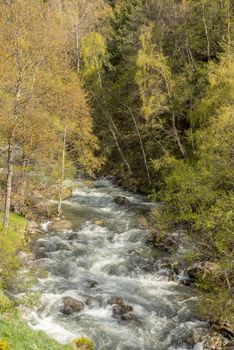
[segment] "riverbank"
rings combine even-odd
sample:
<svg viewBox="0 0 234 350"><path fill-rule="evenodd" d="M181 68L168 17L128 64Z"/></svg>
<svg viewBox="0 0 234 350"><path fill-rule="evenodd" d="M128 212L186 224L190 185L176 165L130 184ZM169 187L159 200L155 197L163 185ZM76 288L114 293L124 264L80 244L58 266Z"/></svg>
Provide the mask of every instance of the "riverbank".
<svg viewBox="0 0 234 350"><path fill-rule="evenodd" d="M49 337L43 332L32 330L24 319L21 311L22 305L20 300L16 300L12 292L18 282L24 282L17 278L19 269L26 269L22 257L29 253L29 244L31 237L30 224L24 217L11 213L9 221L9 226L7 232L0 229L0 310L0 350L67 350L82 349L93 350L93 343L86 338L78 339L73 338L74 342L72 344L62 345ZM0 213L0 220L2 220L2 213Z"/></svg>
<svg viewBox="0 0 234 350"><path fill-rule="evenodd" d="M33 332L21 318L20 313L17 309L19 305L7 297L4 290L12 287L15 282L15 277L19 268L21 267L19 253L28 249L27 244L27 231L28 223L24 217L14 214L10 214L9 227L6 233L0 230L0 274L1 278L0 301L0 349L3 350L11 349L18 350L34 349L41 350L60 350L69 349L69 347L63 347L51 339L49 339L43 332ZM2 221L2 214L0 214L0 221Z"/></svg>
<svg viewBox="0 0 234 350"><path fill-rule="evenodd" d="M32 331L26 323L22 321L20 314L12 306L12 309L7 311L8 312L1 313L0 320L0 349L3 350L35 350L68 350L73 348L70 346L63 346L52 339L49 338L45 333Z"/></svg>

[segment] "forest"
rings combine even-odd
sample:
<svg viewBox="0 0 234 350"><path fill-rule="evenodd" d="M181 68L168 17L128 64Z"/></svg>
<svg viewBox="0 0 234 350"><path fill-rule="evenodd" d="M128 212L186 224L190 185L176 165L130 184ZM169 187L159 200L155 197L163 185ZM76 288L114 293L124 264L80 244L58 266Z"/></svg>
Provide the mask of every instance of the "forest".
<svg viewBox="0 0 234 350"><path fill-rule="evenodd" d="M87 181L111 175L117 185L125 190L146 196L152 203L159 203L144 220L151 233L151 244L157 248L170 241L171 233L178 229L184 232L187 249L183 257L194 280L199 313L214 329L224 333L230 341L227 345L210 345L209 349L232 349L234 333L234 2L229 0L0 0L0 217L1 221L0 246L0 350L8 349L8 328L17 310L7 296L7 292L22 265L17 253L27 248L30 238L26 232L30 222L63 216L63 201L72 195L67 183L72 179L81 178ZM66 349L41 338L36 349ZM84 343L77 343L74 349L91 349L93 345ZM29 345L13 345L12 350L35 349ZM48 201L56 201L56 206L48 205ZM31 332L25 325L25 333ZM16 327L21 328L19 319Z"/></svg>

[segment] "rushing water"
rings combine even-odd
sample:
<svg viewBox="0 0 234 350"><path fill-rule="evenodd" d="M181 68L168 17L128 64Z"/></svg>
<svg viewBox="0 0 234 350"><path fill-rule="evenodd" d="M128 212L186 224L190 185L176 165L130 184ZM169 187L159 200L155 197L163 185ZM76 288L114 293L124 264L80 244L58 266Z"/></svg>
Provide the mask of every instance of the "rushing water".
<svg viewBox="0 0 234 350"><path fill-rule="evenodd" d="M168 255L146 245L145 238L148 233L138 227L138 216L149 210L152 205L144 197L126 192L115 186L109 181L103 180L95 181L92 189L79 182L70 200L64 202L64 217L72 222L72 230L65 230L61 232L54 232L47 229L47 225L42 226L46 234L36 242L46 248L46 257L37 261L37 265L42 266L49 272L48 276L39 279L33 290L41 293L40 307L25 311L25 316L32 328L43 330L63 344L81 336L86 336L94 340L98 350L154 350L175 349L186 350L194 348L188 343L192 332L198 328L206 326L197 318L195 311L195 299L191 289L180 285L176 282L170 280L168 270L164 268L162 263ZM133 307L134 318L128 321L112 318L112 306L108 304L108 300L114 296L124 298L125 303ZM89 303L82 312L67 316L61 315L59 304L63 296L69 296L82 301L89 299ZM117 205L113 199L117 196L126 196L133 204L129 207ZM69 239L72 233L77 233L77 237Z"/></svg>

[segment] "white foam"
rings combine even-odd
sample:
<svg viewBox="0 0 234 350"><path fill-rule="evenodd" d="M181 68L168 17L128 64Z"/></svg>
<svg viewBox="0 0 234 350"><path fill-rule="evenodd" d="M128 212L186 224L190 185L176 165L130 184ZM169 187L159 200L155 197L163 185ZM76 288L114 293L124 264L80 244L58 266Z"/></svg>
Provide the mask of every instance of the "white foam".
<svg viewBox="0 0 234 350"><path fill-rule="evenodd" d="M93 308L91 309L87 309L85 310L85 314L90 316L94 318L94 320L99 320L107 322L114 319L111 318L111 315L112 313L110 308Z"/></svg>
<svg viewBox="0 0 234 350"><path fill-rule="evenodd" d="M30 328L37 331L43 331L49 336L57 341L62 344L66 344L70 343L73 339L79 336L78 334L73 332L69 331L54 321L53 317L48 317L40 318L35 312L31 312L28 316L29 317L26 317L29 323Z"/></svg>

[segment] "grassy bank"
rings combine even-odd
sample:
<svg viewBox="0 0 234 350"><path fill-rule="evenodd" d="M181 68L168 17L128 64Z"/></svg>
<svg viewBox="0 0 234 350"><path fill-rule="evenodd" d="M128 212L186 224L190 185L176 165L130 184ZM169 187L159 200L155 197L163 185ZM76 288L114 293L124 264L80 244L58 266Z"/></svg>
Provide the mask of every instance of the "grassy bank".
<svg viewBox="0 0 234 350"><path fill-rule="evenodd" d="M13 214L11 214L7 233L0 229L0 350L60 350L71 349L71 347L62 346L50 339L42 332L35 332L30 329L25 322L22 321L14 303L7 298L3 291L11 285L17 272L21 265L17 252L27 249L27 238L26 234L27 226L27 222L24 217ZM2 222L2 215L0 212L0 222Z"/></svg>
<svg viewBox="0 0 234 350"><path fill-rule="evenodd" d="M44 333L32 331L25 323L21 321L19 316L13 308L10 312L6 312L0 315L0 349L3 350L7 349L12 350L67 350L72 348L68 346L64 346L60 345L46 336Z"/></svg>

